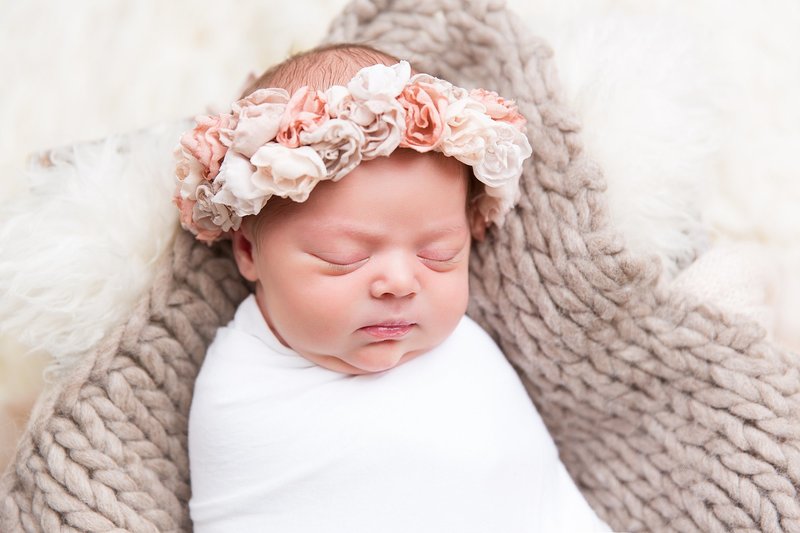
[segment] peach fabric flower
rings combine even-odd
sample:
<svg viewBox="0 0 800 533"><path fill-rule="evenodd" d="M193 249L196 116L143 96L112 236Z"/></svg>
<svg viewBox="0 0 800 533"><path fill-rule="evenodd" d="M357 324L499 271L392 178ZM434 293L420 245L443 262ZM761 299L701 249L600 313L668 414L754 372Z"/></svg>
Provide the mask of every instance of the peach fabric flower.
<svg viewBox="0 0 800 533"><path fill-rule="evenodd" d="M447 88L444 84L435 82L435 78L428 79L416 75L403 90L398 99L404 108L406 126L404 135L400 147L411 147L420 152L427 152L438 147L445 129L444 118L449 101Z"/></svg>
<svg viewBox="0 0 800 533"><path fill-rule="evenodd" d="M193 208L196 201L184 198L176 194L173 198L173 201L179 210L179 219L181 224L184 229L191 229L194 225L192 218Z"/></svg>
<svg viewBox="0 0 800 533"><path fill-rule="evenodd" d="M181 137L180 145L207 169L204 178L212 181L219 171L220 163L228 148L220 139L221 129L230 128L233 118L228 114L210 116L200 115L195 118L196 126Z"/></svg>
<svg viewBox="0 0 800 533"><path fill-rule="evenodd" d="M300 132L314 130L328 120L328 116L323 93L304 86L297 90L289 100L281 119L277 135L275 140L285 146L293 148L300 146Z"/></svg>
<svg viewBox="0 0 800 533"><path fill-rule="evenodd" d="M223 132L224 138L230 148L250 158L264 144L273 140L278 132L282 116L289 100L289 95L286 90L278 88L258 89L246 97L232 104L232 115L236 120L232 127Z"/></svg>
<svg viewBox="0 0 800 533"><path fill-rule="evenodd" d="M483 89L474 89L469 92L469 96L482 103L486 108L486 113L493 119L511 124L521 131L525 131L526 119L519 112L514 100L507 100L498 95L496 92Z"/></svg>

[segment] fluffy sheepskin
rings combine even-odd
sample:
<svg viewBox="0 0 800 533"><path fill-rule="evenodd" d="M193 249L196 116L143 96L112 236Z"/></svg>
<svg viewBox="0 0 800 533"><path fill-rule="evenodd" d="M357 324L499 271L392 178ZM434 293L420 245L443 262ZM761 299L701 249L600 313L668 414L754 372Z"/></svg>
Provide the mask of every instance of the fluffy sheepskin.
<svg viewBox="0 0 800 533"><path fill-rule="evenodd" d="M796 280L792 268L800 259L785 250L800 241L798 214L774 199L798 198L797 171L790 158L798 145L800 104L790 96L800 81L800 38L789 32L800 25L797 6L790 0L746 8L707 0L703 2L654 3L647 9L620 1L517 2L508 3L527 19L532 30L552 42L567 98L584 123L587 148L605 169L612 217L633 250L662 257L665 276L676 276L723 234L738 241L758 240L771 263ZM255 0L226 7L214 2L170 3L154 7L120 2L55 4L7 2L0 10L0 47L18 50L4 70L27 74L27 83L4 84L0 107L7 118L1 129L4 168L21 169L18 158L36 146L58 145L202 112L208 103L220 107L235 94L246 73L281 59L289 50L310 47L321 37L328 19L345 3L304 0L278 12ZM152 276L152 265L164 248L176 217L171 202L171 150L181 126L172 123L147 132L56 151L52 166L2 174L4 190L15 191L14 200L0 207L0 330L35 350L47 351L65 368L125 316ZM798 311L778 294L757 288L774 311L772 323L795 346ZM686 270L681 286L690 293L715 277L716 268ZM735 253L715 266L737 272ZM33 60L45 48L48 52L45 69ZM721 18L727 23L711 30L704 26ZM52 34L60 36L57 48L47 45ZM735 307L722 290L718 302ZM41 10L52 12L52 19L35 16ZM29 31L28 19L40 22Z"/></svg>
<svg viewBox="0 0 800 533"><path fill-rule="evenodd" d="M14 332L23 345L52 354L64 366L99 341L112 326L123 321L136 301L152 280L155 263L171 241L177 214L173 204L172 150L181 132L191 122L183 121L124 136L113 136L102 141L64 147L33 157L27 174L30 190L3 209L0 224L2 255L0 262L0 312L3 330Z"/></svg>

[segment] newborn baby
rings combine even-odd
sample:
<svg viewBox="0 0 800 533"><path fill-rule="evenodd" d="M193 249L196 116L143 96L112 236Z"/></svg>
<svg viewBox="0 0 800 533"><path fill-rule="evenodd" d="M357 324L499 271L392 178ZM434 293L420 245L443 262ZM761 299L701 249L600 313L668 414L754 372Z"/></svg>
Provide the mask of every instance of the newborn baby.
<svg viewBox="0 0 800 533"><path fill-rule="evenodd" d="M189 448L192 494L189 508L196 532L266 531L507 532L608 530L589 507L562 465L552 440L513 369L487 334L465 315L468 299L468 265L472 238L481 239L488 224L499 225L516 200L522 161L531 155L523 119L512 103L484 90L468 91L422 73L412 76L408 64L364 45L341 45L313 50L288 60L264 74L227 115L198 118L198 126L181 139L176 200L184 226L207 242L229 235L240 273L254 285L254 293L242 302L230 324L218 331L197 378L189 420Z"/></svg>

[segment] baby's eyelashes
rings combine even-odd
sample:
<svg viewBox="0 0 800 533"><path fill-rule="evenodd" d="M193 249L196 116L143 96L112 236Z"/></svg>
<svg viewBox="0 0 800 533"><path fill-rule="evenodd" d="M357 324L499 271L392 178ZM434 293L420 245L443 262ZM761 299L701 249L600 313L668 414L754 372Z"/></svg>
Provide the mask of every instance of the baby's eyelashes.
<svg viewBox="0 0 800 533"><path fill-rule="evenodd" d="M371 255L364 252L327 252L316 251L307 253L317 261L325 270L335 273L348 273L356 270L371 260ZM423 264L436 271L445 271L460 263L465 256L463 248L446 248L424 249L416 254L416 258Z"/></svg>
<svg viewBox="0 0 800 533"><path fill-rule="evenodd" d="M341 272L349 272L361 266L369 260L369 256L362 254L346 254L322 252L318 252L309 254L324 264L324 266L331 270Z"/></svg>
<svg viewBox="0 0 800 533"><path fill-rule="evenodd" d="M421 252L416 256L425 264L435 270L446 270L458 264L463 258L462 250L449 249L451 250L433 250Z"/></svg>

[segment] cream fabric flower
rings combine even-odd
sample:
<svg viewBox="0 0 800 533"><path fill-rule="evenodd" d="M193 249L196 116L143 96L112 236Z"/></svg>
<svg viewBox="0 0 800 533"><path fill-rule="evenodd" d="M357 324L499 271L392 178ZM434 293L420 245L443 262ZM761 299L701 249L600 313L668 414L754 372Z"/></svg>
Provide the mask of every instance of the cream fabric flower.
<svg viewBox="0 0 800 533"><path fill-rule="evenodd" d="M211 186L207 184L203 184L198 187L197 197L197 201L193 208L193 217L198 231L197 238L204 241L211 241L215 240L223 233L232 230L238 229L241 222L241 217L231 212L227 206L214 202L213 199L215 192Z"/></svg>
<svg viewBox="0 0 800 533"><path fill-rule="evenodd" d="M365 141L363 132L357 125L350 121L339 119L331 119L312 131L301 132L300 139L304 145L308 145L318 153L325 165L327 175L336 182L358 165L362 159L361 148Z"/></svg>
<svg viewBox="0 0 800 533"><path fill-rule="evenodd" d="M478 164L483 158L488 144L493 141L493 137L497 135L494 130L496 122L486 115L484 106L478 102L469 98L464 98L449 104L445 114L446 131L440 149L447 156L454 157L460 161L471 166Z"/></svg>
<svg viewBox="0 0 800 533"><path fill-rule="evenodd" d="M340 86L333 86L325 92L329 112L333 117L354 122L363 131L365 143L361 151L362 160L366 160L381 156L389 156L399 145L405 131L405 112L400 102L395 99L382 100L379 98L367 100L361 100L354 97L347 88Z"/></svg>
<svg viewBox="0 0 800 533"><path fill-rule="evenodd" d="M232 128L222 130L223 140L231 148L250 158L264 144L274 139L279 130L280 122L289 100L289 95L286 90L279 88L270 88L268 89L260 89L233 104L232 109L233 116L236 120Z"/></svg>
<svg viewBox="0 0 800 533"><path fill-rule="evenodd" d="M224 159L217 180L220 186L213 198L214 203L229 206L233 212L242 217L257 214L263 207L269 197L253 184L253 175L257 169L250 163L249 159L230 149Z"/></svg>
<svg viewBox="0 0 800 533"><path fill-rule="evenodd" d="M308 197L311 191L319 181L326 178L326 168L324 162L313 148L306 146L302 146L298 148L288 148L277 143L268 143L257 150L250 160L257 170L252 176L252 185L260 192L268 196L275 195L289 198L296 202L304 202Z"/></svg>
<svg viewBox="0 0 800 533"><path fill-rule="evenodd" d="M196 189L205 179L205 167L179 144L175 149L174 154L177 160L176 169L176 176L178 180L176 191L176 195L185 200L196 201Z"/></svg>

